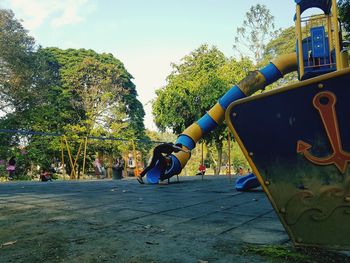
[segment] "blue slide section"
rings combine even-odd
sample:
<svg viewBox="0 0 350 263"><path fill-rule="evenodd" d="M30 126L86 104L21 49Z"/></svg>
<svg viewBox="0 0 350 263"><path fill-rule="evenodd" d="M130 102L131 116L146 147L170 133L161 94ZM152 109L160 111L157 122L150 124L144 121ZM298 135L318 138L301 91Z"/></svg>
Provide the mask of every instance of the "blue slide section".
<svg viewBox="0 0 350 263"><path fill-rule="evenodd" d="M248 175L242 176L237 179L235 183L235 187L237 191L246 191L260 186L260 184L257 178L253 173L249 173Z"/></svg>
<svg viewBox="0 0 350 263"><path fill-rule="evenodd" d="M215 129L218 125L212 118L208 113L201 118L197 121L197 123L200 127L202 131L203 135L204 135Z"/></svg>
<svg viewBox="0 0 350 263"><path fill-rule="evenodd" d="M271 63L269 64L260 70L261 73L264 77L266 82L265 84L266 86L271 84L278 80L279 79L283 77L282 73L280 72L274 64Z"/></svg>
<svg viewBox="0 0 350 263"><path fill-rule="evenodd" d="M222 107L225 111L229 105L236 100L246 97L244 93L241 91L237 85L234 85L230 90L219 99L219 103Z"/></svg>
<svg viewBox="0 0 350 263"><path fill-rule="evenodd" d="M184 134L181 134L178 138L176 142L177 144L179 143L185 146L186 147L190 150L194 149L196 144L195 143L192 138L191 138L188 136Z"/></svg>

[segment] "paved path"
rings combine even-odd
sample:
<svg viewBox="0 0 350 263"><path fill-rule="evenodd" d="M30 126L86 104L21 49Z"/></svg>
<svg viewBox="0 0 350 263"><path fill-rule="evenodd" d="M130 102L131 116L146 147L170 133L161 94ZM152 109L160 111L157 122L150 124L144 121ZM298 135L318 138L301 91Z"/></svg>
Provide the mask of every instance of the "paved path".
<svg viewBox="0 0 350 263"><path fill-rule="evenodd" d="M156 185L139 185L136 180L70 181L40 182L14 182L0 184L0 244L4 244L0 250L0 262L206 262L266 262L261 257L242 254L242 247L246 244L282 244L288 242L288 237L263 192L259 191L246 193L236 192L227 177L216 177L206 176L203 182L200 177L190 177L180 178L180 182L164 186Z"/></svg>

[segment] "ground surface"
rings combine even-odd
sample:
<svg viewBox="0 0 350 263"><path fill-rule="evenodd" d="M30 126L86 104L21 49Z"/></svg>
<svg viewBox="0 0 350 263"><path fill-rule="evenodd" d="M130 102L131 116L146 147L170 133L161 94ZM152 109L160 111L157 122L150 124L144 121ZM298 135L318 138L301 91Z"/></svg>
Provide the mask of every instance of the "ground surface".
<svg viewBox="0 0 350 263"><path fill-rule="evenodd" d="M0 184L0 262L157 262L285 262L280 260L276 261L253 253L244 253L246 245L288 245L289 239L263 192L259 191L245 193L237 192L227 177L214 177L206 176L203 181L198 177L181 178L180 182L164 186L156 185L139 185L136 180L127 180L31 182L14 182Z"/></svg>

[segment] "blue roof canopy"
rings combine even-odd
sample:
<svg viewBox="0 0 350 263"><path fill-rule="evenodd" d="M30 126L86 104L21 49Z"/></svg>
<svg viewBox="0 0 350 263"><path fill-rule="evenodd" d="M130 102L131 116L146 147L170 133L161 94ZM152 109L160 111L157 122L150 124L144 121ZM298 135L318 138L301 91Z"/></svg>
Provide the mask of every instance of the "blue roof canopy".
<svg viewBox="0 0 350 263"><path fill-rule="evenodd" d="M332 3L332 1L330 0L294 0L296 4L300 5L300 12L302 13L306 10L310 8L319 8L324 11L325 14L330 14Z"/></svg>

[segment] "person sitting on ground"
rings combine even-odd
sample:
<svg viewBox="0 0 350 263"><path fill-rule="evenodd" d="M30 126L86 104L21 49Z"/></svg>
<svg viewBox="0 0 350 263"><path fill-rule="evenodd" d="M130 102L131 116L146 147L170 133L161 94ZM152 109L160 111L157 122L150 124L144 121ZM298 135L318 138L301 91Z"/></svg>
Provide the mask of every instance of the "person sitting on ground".
<svg viewBox="0 0 350 263"><path fill-rule="evenodd" d="M243 176L244 175L244 171L242 166L241 165L238 169L238 171L237 175L239 176Z"/></svg>
<svg viewBox="0 0 350 263"><path fill-rule="evenodd" d="M48 171L46 170L48 169L43 169L41 173L40 174L40 180L44 182L48 181L52 181L52 174Z"/></svg>
<svg viewBox="0 0 350 263"><path fill-rule="evenodd" d="M196 175L200 175L204 176L206 171L206 167L204 163L202 163L199 165L198 172Z"/></svg>
<svg viewBox="0 0 350 263"><path fill-rule="evenodd" d="M15 176L16 165L16 161L14 156L12 157L11 157L8 163L8 165L6 169L7 170L9 174L8 178L10 179L8 180L13 180Z"/></svg>
<svg viewBox="0 0 350 263"><path fill-rule="evenodd" d="M137 178L137 179L140 184L144 184L143 179L142 179L146 174L148 172L153 168L155 167L158 161L159 161L159 166L161 170L161 175L164 175L165 172L167 167L171 165L171 159L170 155L174 152L176 153L177 152L182 151L182 144L164 143L155 147L153 151L153 155L150 163L140 174ZM160 180L164 180L165 179L161 176Z"/></svg>

